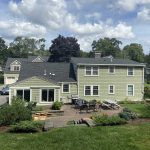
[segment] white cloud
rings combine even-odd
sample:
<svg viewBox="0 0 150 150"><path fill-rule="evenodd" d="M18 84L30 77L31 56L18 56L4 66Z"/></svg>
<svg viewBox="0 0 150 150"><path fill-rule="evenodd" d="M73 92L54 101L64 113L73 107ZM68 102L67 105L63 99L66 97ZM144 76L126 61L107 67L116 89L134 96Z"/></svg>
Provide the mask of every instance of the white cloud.
<svg viewBox="0 0 150 150"><path fill-rule="evenodd" d="M141 20L148 21L150 21L150 9L144 8L142 10L137 13L137 17Z"/></svg>
<svg viewBox="0 0 150 150"><path fill-rule="evenodd" d="M126 11L131 11L135 10L138 5L141 5L150 4L150 0L118 0L116 4L118 8L124 9Z"/></svg>
<svg viewBox="0 0 150 150"><path fill-rule="evenodd" d="M125 23L120 23L115 27L108 26L102 27L101 34L100 32L96 32L95 34L88 35L90 34L85 35L81 35L81 34L76 36L79 41L79 43L81 47L82 50L86 51L90 51L91 49L91 45L93 41L94 40L98 40L100 38L108 37L113 38L124 39L128 40L133 38L136 36L131 32L132 28L131 26L126 26Z"/></svg>
<svg viewBox="0 0 150 150"><path fill-rule="evenodd" d="M8 38L13 38L17 36L32 36L39 37L43 36L46 32L46 28L38 25L33 24L29 22L21 22L9 20L7 21L0 21L0 35L3 36L7 37Z"/></svg>
<svg viewBox="0 0 150 150"><path fill-rule="evenodd" d="M102 22L93 24L89 23L82 24L78 21L77 17L68 12L67 7L66 1L62 0L35 0L22 0L21 2L17 4L13 2L9 3L9 6L12 12L17 14L25 16L28 21L31 21L36 24L42 25L46 27L51 30L60 29L65 29L69 30L74 33L83 35L100 34L104 34L112 36L122 37L122 39L124 34L124 38L133 37L132 34L131 28L126 25L118 26L115 27L111 26L109 27L103 24ZM100 14L96 12L97 13L91 14L90 13L89 17L100 17ZM93 2L97 2L97 0L90 0ZM119 30L123 28L123 31ZM110 30L110 34L109 32L108 30ZM18 13L19 10L19 14Z"/></svg>
<svg viewBox="0 0 150 150"><path fill-rule="evenodd" d="M89 22L84 23L80 23L77 17L70 12L69 12L67 8L67 4L65 0L30 0L23 0L17 3L11 1L9 4L9 8L15 17L19 18L19 21L15 22L15 21L12 22L8 21L0 22L0 29L4 28L5 27L4 31L0 33L7 34L10 36L16 36L20 35L25 36L40 36L44 35L48 30L50 35L52 30L53 31L57 31L57 32L66 30L65 31L69 32L78 38L79 38L79 42L83 50L90 50L91 48L91 44L93 40L107 36L112 38L113 37L118 38L129 39L134 37L134 35L132 31L132 27L127 25L124 23L119 23L113 27L112 22L113 22L111 18L106 19L106 22L101 21L101 14L98 12L92 13L85 16L89 18L93 18L97 19L97 23L93 23L93 24ZM79 5L88 1L82 0L75 0L77 6L78 3L78 7L82 7ZM87 3L96 3L101 2L98 0L91 0ZM20 21L23 19L27 21L24 22Z"/></svg>
<svg viewBox="0 0 150 150"><path fill-rule="evenodd" d="M101 17L101 13L97 12L95 12L93 13L88 14L87 13L86 18L90 19L99 20Z"/></svg>

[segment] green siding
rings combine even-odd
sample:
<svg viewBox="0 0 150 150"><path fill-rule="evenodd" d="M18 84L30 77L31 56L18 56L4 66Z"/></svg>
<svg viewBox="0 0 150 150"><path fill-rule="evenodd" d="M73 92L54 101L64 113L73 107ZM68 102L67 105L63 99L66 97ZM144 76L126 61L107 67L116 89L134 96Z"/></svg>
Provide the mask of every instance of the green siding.
<svg viewBox="0 0 150 150"><path fill-rule="evenodd" d="M100 66L99 69L99 76L85 76L85 68L84 66L80 66L78 70L78 81L79 87L78 92L79 90L79 96L88 100L96 99L99 100L110 99L108 98L119 100L125 100L123 99L127 98L127 84L134 84L134 86L135 92L134 90L135 95L133 96L128 97L129 100L141 100L143 97L142 91L143 89L143 83L142 85L143 79L143 68L141 67L135 67L134 70L134 76L127 76L127 67L115 67L115 74L109 74L108 71L108 67ZM98 96L84 96L84 85L99 85L100 89L99 91L100 95ZM115 85L115 94L113 95L108 94L108 86L110 85Z"/></svg>
<svg viewBox="0 0 150 150"><path fill-rule="evenodd" d="M31 89L32 95L32 101L37 102L38 103L40 99L40 89L38 88L33 88Z"/></svg>
<svg viewBox="0 0 150 150"><path fill-rule="evenodd" d="M49 82L49 81L41 79L37 77L31 77L33 78L29 78L25 80L23 80L19 82L18 83L13 85L13 86L18 87L23 87L38 86L56 86L56 84L52 83Z"/></svg>
<svg viewBox="0 0 150 150"><path fill-rule="evenodd" d="M16 90L19 89L26 89L26 88L30 89L31 99L31 101L37 102L37 104L43 104L43 105L47 103L41 103L41 90L44 89L54 89L55 99L53 100L57 101L55 100L59 100L59 91L60 87L59 86L54 84L55 83L51 83L48 81L44 80L37 77L33 77L31 78L30 78L26 80L19 82L11 86L11 99L14 95L15 97Z"/></svg>
<svg viewBox="0 0 150 150"><path fill-rule="evenodd" d="M70 93L63 93L62 88L63 83L62 85L61 83L60 94L60 98L63 98L63 102L64 100L67 104L67 102L71 102L71 100L67 98L71 98L71 95L77 95L78 94L77 89L77 83L70 83Z"/></svg>

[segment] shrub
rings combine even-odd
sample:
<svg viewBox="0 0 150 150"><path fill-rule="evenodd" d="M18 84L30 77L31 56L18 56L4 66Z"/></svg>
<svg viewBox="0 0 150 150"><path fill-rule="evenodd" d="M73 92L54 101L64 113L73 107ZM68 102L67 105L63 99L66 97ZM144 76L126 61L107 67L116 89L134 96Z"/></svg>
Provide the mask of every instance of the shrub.
<svg viewBox="0 0 150 150"><path fill-rule="evenodd" d="M28 102L26 107L30 110L33 111L34 110L36 106L36 102Z"/></svg>
<svg viewBox="0 0 150 150"><path fill-rule="evenodd" d="M3 106L2 108L1 106L0 113L0 125L9 125L14 124L18 122L26 120L30 120L32 119L32 115L31 110L28 109L25 105L24 101L22 99L15 97L12 100L12 105L8 105L8 104Z"/></svg>
<svg viewBox="0 0 150 150"><path fill-rule="evenodd" d="M12 132L16 132L14 133L21 132L26 132L27 133L32 132L36 132L40 131L43 127L43 122L35 121L21 121L21 122L11 126L10 130L8 131Z"/></svg>
<svg viewBox="0 0 150 150"><path fill-rule="evenodd" d="M150 86L146 86L144 89L144 99L149 98L150 98Z"/></svg>
<svg viewBox="0 0 150 150"><path fill-rule="evenodd" d="M119 117L122 118L126 119L124 120L137 119L138 118L137 114L133 112L129 109L128 108L124 108L122 112L120 114L119 112Z"/></svg>
<svg viewBox="0 0 150 150"><path fill-rule="evenodd" d="M62 102L56 101L55 101L52 106L52 109L55 110L60 110L62 105Z"/></svg>
<svg viewBox="0 0 150 150"><path fill-rule="evenodd" d="M103 116L97 115L99 116L95 116L93 117L93 121L94 121L96 125L106 126L111 125L109 126L117 125L126 124L127 122L125 119L121 118L118 116L112 116L110 117L106 115L101 115Z"/></svg>

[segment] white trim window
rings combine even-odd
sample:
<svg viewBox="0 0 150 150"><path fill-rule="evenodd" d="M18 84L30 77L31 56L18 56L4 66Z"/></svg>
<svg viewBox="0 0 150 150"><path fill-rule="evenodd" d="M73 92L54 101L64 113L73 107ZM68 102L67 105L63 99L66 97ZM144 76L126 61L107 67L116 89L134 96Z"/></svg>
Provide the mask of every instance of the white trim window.
<svg viewBox="0 0 150 150"><path fill-rule="evenodd" d="M96 66L92 67L87 66L86 68L85 66L85 75L88 76L98 76L99 74L99 67Z"/></svg>
<svg viewBox="0 0 150 150"><path fill-rule="evenodd" d="M21 98L22 99L27 102L29 102L31 98L31 93L30 89L17 89L16 92L16 96Z"/></svg>
<svg viewBox="0 0 150 150"><path fill-rule="evenodd" d="M130 84L132 85L127 85L127 96L134 96L134 85Z"/></svg>
<svg viewBox="0 0 150 150"><path fill-rule="evenodd" d="M113 85L109 85L108 88L108 93L111 94L115 94L115 86Z"/></svg>
<svg viewBox="0 0 150 150"><path fill-rule="evenodd" d="M110 71L107 71L111 74L114 74L115 72L115 67L113 66L109 66L108 70Z"/></svg>
<svg viewBox="0 0 150 150"><path fill-rule="evenodd" d="M19 65L11 65L10 68L11 71L20 71L21 66Z"/></svg>
<svg viewBox="0 0 150 150"><path fill-rule="evenodd" d="M99 86L97 85L85 85L84 88L84 96L99 96Z"/></svg>
<svg viewBox="0 0 150 150"><path fill-rule="evenodd" d="M134 76L134 68L132 67L128 67L127 70L127 75L130 76Z"/></svg>
<svg viewBox="0 0 150 150"><path fill-rule="evenodd" d="M54 100L54 93L55 95L54 89L42 89L41 92L41 102L53 102Z"/></svg>
<svg viewBox="0 0 150 150"><path fill-rule="evenodd" d="M70 85L68 84L63 84L62 87L62 92L65 93L70 93Z"/></svg>

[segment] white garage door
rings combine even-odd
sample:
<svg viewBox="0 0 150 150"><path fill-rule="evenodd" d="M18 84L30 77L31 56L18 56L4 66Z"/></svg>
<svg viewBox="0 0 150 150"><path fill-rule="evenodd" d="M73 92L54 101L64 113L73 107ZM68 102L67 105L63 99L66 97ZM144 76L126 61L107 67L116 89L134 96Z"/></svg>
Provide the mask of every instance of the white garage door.
<svg viewBox="0 0 150 150"><path fill-rule="evenodd" d="M7 77L5 85L6 84L7 85L8 84L12 84L16 82L16 78L14 77Z"/></svg>

